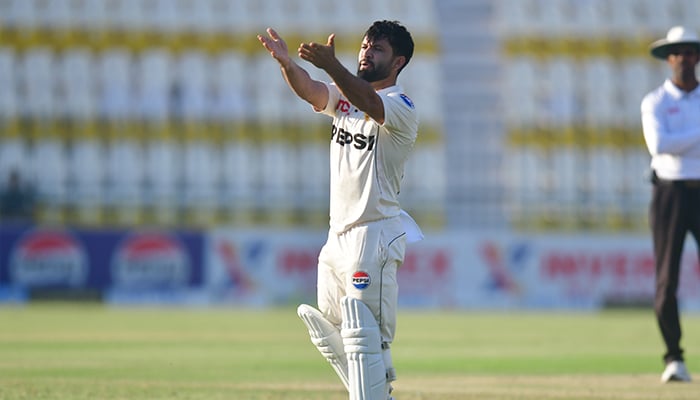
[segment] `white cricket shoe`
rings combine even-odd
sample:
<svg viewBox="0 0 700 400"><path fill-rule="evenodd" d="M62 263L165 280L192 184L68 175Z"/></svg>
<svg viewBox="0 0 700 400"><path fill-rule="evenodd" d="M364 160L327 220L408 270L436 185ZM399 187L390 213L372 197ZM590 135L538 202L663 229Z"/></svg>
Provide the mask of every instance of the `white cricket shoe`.
<svg viewBox="0 0 700 400"><path fill-rule="evenodd" d="M661 377L661 382L665 383L670 382L690 382L691 378L689 374L683 361L672 361L666 365L666 367Z"/></svg>

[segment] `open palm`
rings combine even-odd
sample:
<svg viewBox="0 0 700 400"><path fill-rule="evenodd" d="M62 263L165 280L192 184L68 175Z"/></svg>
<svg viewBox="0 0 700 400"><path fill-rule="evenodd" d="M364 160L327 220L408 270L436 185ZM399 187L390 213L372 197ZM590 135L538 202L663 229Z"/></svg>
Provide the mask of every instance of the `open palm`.
<svg viewBox="0 0 700 400"><path fill-rule="evenodd" d="M267 32L269 36L258 35L258 39L263 45L277 61L284 65L289 61L288 48L286 43L279 35L274 29L268 27Z"/></svg>

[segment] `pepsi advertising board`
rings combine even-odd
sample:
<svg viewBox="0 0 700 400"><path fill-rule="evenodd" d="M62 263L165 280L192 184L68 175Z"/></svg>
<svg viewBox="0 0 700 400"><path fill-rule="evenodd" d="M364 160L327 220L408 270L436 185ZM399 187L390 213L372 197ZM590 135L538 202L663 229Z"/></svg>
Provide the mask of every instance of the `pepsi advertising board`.
<svg viewBox="0 0 700 400"><path fill-rule="evenodd" d="M0 293L23 291L90 289L100 291L142 292L175 291L201 287L203 280L203 235L197 232L149 230L82 230L78 229L33 227L28 228L0 227Z"/></svg>

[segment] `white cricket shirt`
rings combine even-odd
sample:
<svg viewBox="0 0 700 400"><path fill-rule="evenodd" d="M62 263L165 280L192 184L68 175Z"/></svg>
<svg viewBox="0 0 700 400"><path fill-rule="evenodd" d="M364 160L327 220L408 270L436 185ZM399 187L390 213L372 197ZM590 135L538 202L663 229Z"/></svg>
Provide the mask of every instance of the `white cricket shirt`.
<svg viewBox="0 0 700 400"><path fill-rule="evenodd" d="M647 147L652 157L651 166L659 178L670 180L691 179L700 179L700 87L688 93L681 90L668 79L661 86L645 96L641 104L642 126Z"/></svg>
<svg viewBox="0 0 700 400"><path fill-rule="evenodd" d="M380 125L350 103L344 98L335 84L328 84L329 98L326 108L319 112L333 117L332 135L330 145L330 229L337 233L342 233L355 225L392 217L399 216L401 211L398 197L404 172L404 166L417 138L418 116L412 101L403 93L403 89L397 85L377 91L383 102L385 113L385 123Z"/></svg>

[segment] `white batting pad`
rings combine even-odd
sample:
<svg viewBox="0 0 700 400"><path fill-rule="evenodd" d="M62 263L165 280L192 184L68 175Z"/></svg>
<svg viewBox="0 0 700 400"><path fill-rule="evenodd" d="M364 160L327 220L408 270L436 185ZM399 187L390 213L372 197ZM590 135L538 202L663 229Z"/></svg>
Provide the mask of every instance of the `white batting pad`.
<svg viewBox="0 0 700 400"><path fill-rule="evenodd" d="M307 327L312 342L331 365L332 366L346 388L349 389L347 359L344 349L344 345L339 330L323 317L320 311L306 304L302 304L297 308L297 313Z"/></svg>
<svg viewBox="0 0 700 400"><path fill-rule="evenodd" d="M343 297L340 302L343 315L341 334L347 356L348 377L350 400L384 400L388 399L386 372L382 352L382 343L380 330L372 313L363 302L355 298Z"/></svg>

